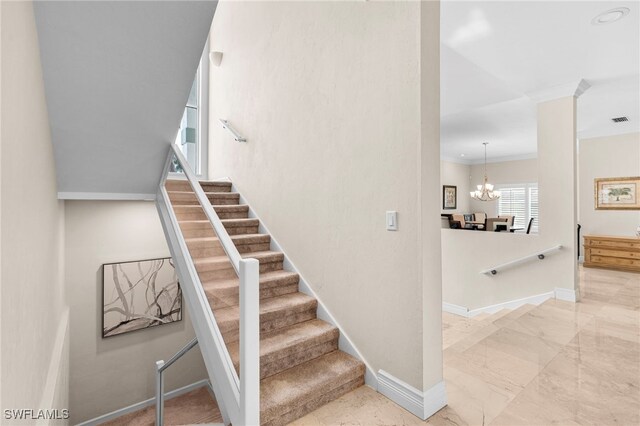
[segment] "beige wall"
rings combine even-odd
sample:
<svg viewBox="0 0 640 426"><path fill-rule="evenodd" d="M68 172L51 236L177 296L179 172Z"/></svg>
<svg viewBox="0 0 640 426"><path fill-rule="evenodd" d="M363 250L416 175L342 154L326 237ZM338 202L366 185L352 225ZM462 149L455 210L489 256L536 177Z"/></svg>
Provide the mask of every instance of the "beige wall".
<svg viewBox="0 0 640 426"><path fill-rule="evenodd" d="M439 236L422 245L432 226L439 228L439 163L437 121L429 120L430 130L421 131L421 117L438 115L438 98L431 80L437 79L437 45L421 43L421 37L437 37L438 21L430 23L433 34L421 33L421 2L357 2L220 2L212 27L211 50L224 52L221 66L210 68L210 177L230 176L318 295L375 370L382 368L419 389L423 386L423 308L421 298L423 273L431 277L429 285L439 289ZM227 118L249 141L237 144L217 123L218 118ZM399 211L399 232L385 230L386 210ZM433 188L421 194L421 179L428 178ZM421 81L421 47L431 55L422 64L425 68ZM429 220L421 224L422 207L429 209ZM429 330L439 328L440 320L428 321ZM428 295L439 299L439 291Z"/></svg>
<svg viewBox="0 0 640 426"><path fill-rule="evenodd" d="M440 179L441 185L453 185L457 186L457 208L452 210L446 210L442 209L442 200L443 194L441 189L440 194L440 205L442 213L446 213L450 214L455 213L470 213L470 198L469 194L470 190L470 183L471 165L456 163L450 161L440 160Z"/></svg>
<svg viewBox="0 0 640 426"><path fill-rule="evenodd" d="M71 348L70 367L70 405L73 423L80 422L144 400L154 396L155 382L154 368L156 360L169 358L195 336L188 315L180 322L108 338L101 339L102 291L102 264L121 261L139 260L169 256L168 249L155 206L153 202L66 201L66 278L71 312L70 319ZM166 391L190 384L207 377L200 352L196 347L167 371Z"/></svg>
<svg viewBox="0 0 640 426"><path fill-rule="evenodd" d="M487 174L490 183L495 185L502 184L525 183L531 183L538 182L538 159L528 159L526 160L519 160L487 163ZM490 217L494 217L497 210L497 201L485 202L470 199L470 209L474 212L486 212ZM484 164L475 164L471 166L470 174L471 176L470 189L476 189L477 185L482 184L484 176Z"/></svg>
<svg viewBox="0 0 640 426"><path fill-rule="evenodd" d="M67 363L68 357L67 304L63 281L63 232L64 204L57 200L56 175L42 76L37 35L31 2L1 2L1 52L2 56L1 145L1 245L1 344L2 362L1 367L2 409L19 408L63 409L67 407ZM12 424L3 417L2 424Z"/></svg>
<svg viewBox="0 0 640 426"><path fill-rule="evenodd" d="M632 133L622 135L579 140L579 222L582 226L581 235L594 234L633 236L637 227L640 226L640 211L625 211L595 210L594 203L594 178L640 176L640 133Z"/></svg>
<svg viewBox="0 0 640 426"><path fill-rule="evenodd" d="M540 194L539 212L541 227L538 235L450 230L442 229L443 302L470 309L476 309L550 292L558 288L573 292L577 282L576 227L577 222L575 98L566 97L538 104L538 164L543 172L537 178ZM525 182L534 181L535 160L527 160L506 166L490 164L488 172L491 183ZM535 260L501 272L494 276L480 275L481 271L560 244L563 250L550 255L542 262Z"/></svg>

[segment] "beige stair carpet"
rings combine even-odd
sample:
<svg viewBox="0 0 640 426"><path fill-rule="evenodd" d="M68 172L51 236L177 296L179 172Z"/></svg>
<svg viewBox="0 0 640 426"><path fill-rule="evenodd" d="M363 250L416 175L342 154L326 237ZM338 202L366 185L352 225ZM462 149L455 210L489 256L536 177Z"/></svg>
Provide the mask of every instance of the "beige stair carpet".
<svg viewBox="0 0 640 426"><path fill-rule="evenodd" d="M299 277L295 272L284 270L284 254L270 250L271 236L259 233L259 219L249 218L249 206L240 204L240 195L232 191L231 182L201 182L201 186L242 257L258 259L260 266L260 360L261 394L261 424L273 426L286 424L364 384L365 367L363 363L338 349L339 329L317 318L317 300L298 291ZM240 372L238 343L239 323L239 280L189 183L183 180L167 180L166 187L175 213L204 290L236 369Z"/></svg>

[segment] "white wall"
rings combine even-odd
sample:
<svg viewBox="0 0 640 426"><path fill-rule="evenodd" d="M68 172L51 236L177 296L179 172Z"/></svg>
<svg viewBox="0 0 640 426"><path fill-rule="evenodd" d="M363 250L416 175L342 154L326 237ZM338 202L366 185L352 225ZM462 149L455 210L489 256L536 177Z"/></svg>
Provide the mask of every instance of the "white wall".
<svg viewBox="0 0 640 426"><path fill-rule="evenodd" d="M169 358L195 336L188 315L180 322L103 339L101 335L102 297L102 263L148 259L170 256L154 202L127 201L66 201L66 280L71 312L70 319L71 348L70 365L70 396L71 422L77 423L153 397L155 386L155 361ZM166 376L166 391L190 384L207 377L200 351L196 347L168 370Z"/></svg>
<svg viewBox="0 0 640 426"><path fill-rule="evenodd" d="M443 194L441 189L440 194L440 204L442 213L452 214L455 213L470 213L470 198L469 194L470 190L470 185L471 165L456 163L450 161L440 160L440 179L441 185L453 185L457 186L457 208L449 210L442 209L442 201Z"/></svg>
<svg viewBox="0 0 640 426"><path fill-rule="evenodd" d="M640 211L604 210L595 210L594 199L594 178L640 176L640 133L632 133L630 134L579 140L579 222L582 226L581 235L595 234L606 235L634 236L636 228L640 225Z"/></svg>
<svg viewBox="0 0 640 426"><path fill-rule="evenodd" d="M1 52L2 56L1 77L1 114L0 213L1 288L1 346L2 360L0 373L1 409L33 408L38 409L67 408L67 369L69 337L67 331L68 310L63 282L63 237L64 203L57 201L56 174L43 83L37 36L31 2L1 2ZM4 419L4 410L2 424L13 424L8 420Z"/></svg>
<svg viewBox="0 0 640 426"><path fill-rule="evenodd" d="M531 183L538 182L538 159L529 159L525 160L521 160L497 162L487 163L487 175L490 183L496 185L502 184L525 183ZM489 217L495 217L497 210L497 201L485 202L470 199L470 209L474 212L483 212L487 213ZM470 190L483 183L484 173L484 164L473 164L470 169L471 180L470 185Z"/></svg>
<svg viewBox="0 0 640 426"><path fill-rule="evenodd" d="M423 336L440 335L439 309L428 311L432 317L423 325L423 300L417 295L426 294L439 306L440 282L439 236L431 230L439 230L439 138L438 113L437 71L420 73L420 67L438 63L438 19L421 28L422 13L437 16L437 5L423 6L418 2L224 2L219 5L212 27L211 50L224 52L221 66L210 68L210 177L230 176L310 284L376 371L382 368L419 389L423 387ZM218 117L228 119L249 142L238 143L217 124ZM441 363L434 354L424 383L441 380ZM399 232L385 230L386 210L399 211ZM430 351L439 352L439 339L433 337ZM431 187L421 193L421 179L428 179ZM421 37L435 37L436 44L422 43ZM429 277L429 291L423 289L423 274ZM421 120L432 127L421 130Z"/></svg>

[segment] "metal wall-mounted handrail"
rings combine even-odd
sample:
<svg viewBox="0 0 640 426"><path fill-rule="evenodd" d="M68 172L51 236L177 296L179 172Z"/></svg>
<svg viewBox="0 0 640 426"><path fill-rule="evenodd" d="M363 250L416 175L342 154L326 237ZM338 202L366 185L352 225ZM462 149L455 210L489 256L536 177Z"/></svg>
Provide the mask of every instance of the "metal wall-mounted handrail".
<svg viewBox="0 0 640 426"><path fill-rule="evenodd" d="M215 396L226 423L242 425L258 425L260 417L259 391L260 387L259 366L259 262L255 259L243 259L239 253L192 170L177 146L172 144L168 154L158 190L156 201L162 224L189 310L190 315L207 369ZM240 362L242 373L239 379L229 353L210 306L171 204L165 184L174 157L182 169L217 237L239 278L239 294L240 308L239 329Z"/></svg>
<svg viewBox="0 0 640 426"><path fill-rule="evenodd" d="M247 140L246 138L242 137L228 121L229 120L219 119L223 126L223 128L227 129L234 137L234 140L238 142L246 142Z"/></svg>
<svg viewBox="0 0 640 426"><path fill-rule="evenodd" d="M496 275L499 271L516 265L536 259L543 260L547 254L560 250L562 247L562 245L558 245L552 247L548 249L542 250L532 254L516 259L512 261L501 264L495 266L481 271L480 274L485 274Z"/></svg>

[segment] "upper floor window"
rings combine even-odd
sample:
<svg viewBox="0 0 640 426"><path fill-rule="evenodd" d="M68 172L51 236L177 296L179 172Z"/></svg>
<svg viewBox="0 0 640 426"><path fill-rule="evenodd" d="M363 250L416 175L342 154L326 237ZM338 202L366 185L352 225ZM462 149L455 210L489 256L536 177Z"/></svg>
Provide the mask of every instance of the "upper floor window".
<svg viewBox="0 0 640 426"><path fill-rule="evenodd" d="M205 178L207 173L208 141L208 86L209 64L208 57L209 43L207 42L196 73L183 114L175 142L179 147L184 156L192 167L194 173L200 177Z"/></svg>
<svg viewBox="0 0 640 426"><path fill-rule="evenodd" d="M188 100L184 111L179 130L177 134L175 143L179 146L183 154L187 160L192 166L197 175L201 175L201 164L200 160L201 154L200 150L199 113L199 77L200 71L199 68L192 85Z"/></svg>

